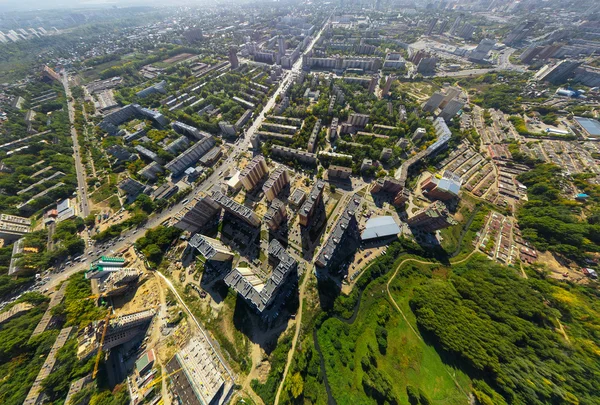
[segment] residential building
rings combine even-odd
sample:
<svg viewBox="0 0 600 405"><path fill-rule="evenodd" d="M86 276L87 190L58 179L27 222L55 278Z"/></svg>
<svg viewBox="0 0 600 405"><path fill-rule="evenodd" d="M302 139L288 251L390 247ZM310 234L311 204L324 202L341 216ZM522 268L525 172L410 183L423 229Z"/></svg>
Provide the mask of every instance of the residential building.
<svg viewBox="0 0 600 405"><path fill-rule="evenodd" d="M444 121L448 122L464 107L464 102L458 99L452 99L443 109L439 115Z"/></svg>
<svg viewBox="0 0 600 405"><path fill-rule="evenodd" d="M247 303L258 312L261 313L272 306L279 291L283 286L287 285L288 278L292 276L297 276L297 262L286 251L279 241L273 239L270 243L268 248L269 260L274 266L273 272L265 283L259 278L258 278L250 268L237 268L227 275L224 280L226 284L240 294Z"/></svg>
<svg viewBox="0 0 600 405"><path fill-rule="evenodd" d="M0 238L7 240L14 240L18 239L22 236L30 232L31 220L25 218L12 215L4 214L0 214Z"/></svg>
<svg viewBox="0 0 600 405"><path fill-rule="evenodd" d="M174 226L179 229L193 233L198 232L203 227L212 221L219 220L221 208L219 204L214 201L210 196L200 195L193 200L176 215L174 219Z"/></svg>
<svg viewBox="0 0 600 405"><path fill-rule="evenodd" d="M369 120L369 115L367 114L363 114L353 113L349 115L348 119L348 123L353 126L358 127L364 127L368 124Z"/></svg>
<svg viewBox="0 0 600 405"><path fill-rule="evenodd" d="M349 247L349 239L358 231L356 215L361 203L361 197L356 193L347 204L335 225L331 233L323 245L315 261L316 265L323 268L327 268L339 259L343 259L340 255L352 253Z"/></svg>
<svg viewBox="0 0 600 405"><path fill-rule="evenodd" d="M348 167L339 166L335 165L330 165L327 172L328 174L328 178L332 178L347 179L351 176L352 172L352 169Z"/></svg>
<svg viewBox="0 0 600 405"><path fill-rule="evenodd" d="M261 221L257 214L249 208L236 202L228 197L224 195L219 191L217 191L212 195L212 199L224 209L225 211L241 220L254 227L260 226Z"/></svg>
<svg viewBox="0 0 600 405"><path fill-rule="evenodd" d="M276 231L287 218L287 212L285 204L279 199L275 198L272 202L264 216L264 220L267 225L271 230Z"/></svg>
<svg viewBox="0 0 600 405"><path fill-rule="evenodd" d="M188 245L192 248L197 250L206 260L223 261L228 261L233 259L234 253L225 245L218 240L197 233L189 240Z"/></svg>
<svg viewBox="0 0 600 405"><path fill-rule="evenodd" d="M258 155L251 160L242 171L240 175L240 180L242 184L247 191L253 190L254 188L267 173L268 175L268 168L265 160L262 155Z"/></svg>
<svg viewBox="0 0 600 405"><path fill-rule="evenodd" d="M458 224L458 223L450 214L446 206L440 201L436 201L427 207L419 211L412 217L408 218L407 223L410 227L419 229L425 232L433 232Z"/></svg>
<svg viewBox="0 0 600 405"><path fill-rule="evenodd" d="M308 197L304 202L299 211L299 223L303 226L308 226L317 208L321 202L325 183L320 180L317 180L310 193Z"/></svg>
<svg viewBox="0 0 600 405"><path fill-rule="evenodd" d="M271 173L268 180L264 184L262 189L268 201L273 201L282 189L289 184L289 175L287 170L284 165L280 165Z"/></svg>

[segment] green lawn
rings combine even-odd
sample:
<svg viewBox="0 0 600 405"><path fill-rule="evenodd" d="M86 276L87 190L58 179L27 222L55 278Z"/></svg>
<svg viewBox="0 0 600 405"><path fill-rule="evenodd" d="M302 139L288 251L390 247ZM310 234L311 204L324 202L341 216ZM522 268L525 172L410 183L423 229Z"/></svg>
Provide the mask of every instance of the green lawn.
<svg viewBox="0 0 600 405"><path fill-rule="evenodd" d="M402 317L389 303L384 282L375 282L365 291L358 315L354 323L350 325L336 319L328 319L319 330L318 335L333 396L339 404L374 404L378 402L366 394L363 385L365 373L360 361L368 352L369 345L377 358L377 369L390 379L394 397L402 404L409 404L406 389L409 385L421 390L427 395L433 404L464 404L468 402L465 394L458 389L449 373L453 373L465 392L469 392L470 379L460 371L444 365L435 348L426 344L416 336ZM420 277L416 277L402 280L401 288L393 290L395 297L414 326L414 318L408 307L408 302L413 286L418 284ZM375 331L384 314L389 314L389 318L385 325L387 332L387 349L383 355L378 347Z"/></svg>

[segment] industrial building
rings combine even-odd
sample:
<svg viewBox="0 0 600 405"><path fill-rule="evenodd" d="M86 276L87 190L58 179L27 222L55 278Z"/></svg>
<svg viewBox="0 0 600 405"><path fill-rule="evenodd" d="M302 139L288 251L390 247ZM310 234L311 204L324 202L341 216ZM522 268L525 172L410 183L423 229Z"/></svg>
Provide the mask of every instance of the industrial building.
<svg viewBox="0 0 600 405"><path fill-rule="evenodd" d="M166 88L166 84L167 84L165 80L162 81L154 85L148 87L136 93L136 96L140 98L144 98L155 94L165 94L167 93Z"/></svg>
<svg viewBox="0 0 600 405"><path fill-rule="evenodd" d="M392 216L383 216L379 217L375 217L371 218L366 222L365 227L361 235L361 240L365 241L394 236L401 232L400 228Z"/></svg>
<svg viewBox="0 0 600 405"><path fill-rule="evenodd" d="M85 279L99 278L109 274L109 273L114 272L120 271L125 265L125 259L123 258L117 257L101 256L101 258L96 260L91 263L89 269L85 271Z"/></svg>
<svg viewBox="0 0 600 405"><path fill-rule="evenodd" d="M97 125L110 135L123 135L125 131L117 128L122 124L134 118L148 119L152 121L158 126L163 127L168 124L168 119L158 112L142 107L137 104L129 104L119 110L105 116L103 120Z"/></svg>
<svg viewBox="0 0 600 405"><path fill-rule="evenodd" d="M118 188L124 191L127 195L131 197L135 197L141 193L144 190L145 186L141 183L129 177L127 177L118 183Z"/></svg>
<svg viewBox="0 0 600 405"><path fill-rule="evenodd" d="M151 162L151 163L147 165L143 168L139 170L137 174L141 177L142 177L150 181L154 181L158 179L158 174L160 174L164 172L164 170L162 166L156 162Z"/></svg>
<svg viewBox="0 0 600 405"><path fill-rule="evenodd" d="M234 258L234 253L225 245L218 240L199 234L194 234L188 243L189 247L198 251L206 260L223 261L228 261Z"/></svg>
<svg viewBox="0 0 600 405"><path fill-rule="evenodd" d="M302 205L298 213L299 215L299 221L300 225L304 226L308 226L311 221L314 214L322 199L323 192L325 184L322 180L317 180L310 193L307 198Z"/></svg>
<svg viewBox="0 0 600 405"><path fill-rule="evenodd" d="M201 157L205 155L210 149L214 147L216 142L213 136L208 137L203 137L180 155L169 162L165 167L168 170L175 176L179 175L185 171L185 170L199 161Z"/></svg>

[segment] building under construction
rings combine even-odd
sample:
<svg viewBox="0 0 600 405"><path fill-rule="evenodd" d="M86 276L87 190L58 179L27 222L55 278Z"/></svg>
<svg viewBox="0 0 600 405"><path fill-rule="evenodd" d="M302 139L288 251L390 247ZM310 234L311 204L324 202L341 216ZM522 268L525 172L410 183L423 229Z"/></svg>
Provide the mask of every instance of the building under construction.
<svg viewBox="0 0 600 405"><path fill-rule="evenodd" d="M122 295L137 283L141 275L141 271L133 268L123 268L118 271L112 272L106 277L98 280L97 284L99 296L104 297L108 297Z"/></svg>
<svg viewBox="0 0 600 405"><path fill-rule="evenodd" d="M79 346L77 355L79 359L83 359L97 352L100 347L105 351L110 350L115 347L125 343L145 333L155 313L154 309L146 310L125 315L113 317L108 319L108 325L105 326L106 319L104 320L93 322L81 330L78 335L78 342Z"/></svg>
<svg viewBox="0 0 600 405"><path fill-rule="evenodd" d="M192 338L187 345L176 354L167 364L167 370L172 376L172 389L179 403L190 405L202 405L206 404L219 405L227 402L231 393L233 384L216 353L201 334Z"/></svg>

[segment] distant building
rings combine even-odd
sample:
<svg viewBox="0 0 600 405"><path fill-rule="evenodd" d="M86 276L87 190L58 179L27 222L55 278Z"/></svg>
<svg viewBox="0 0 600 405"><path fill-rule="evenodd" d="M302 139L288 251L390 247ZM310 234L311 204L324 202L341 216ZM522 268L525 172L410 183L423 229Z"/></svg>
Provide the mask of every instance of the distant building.
<svg viewBox="0 0 600 405"><path fill-rule="evenodd" d="M237 55L237 48L233 46L230 46L228 52L228 58L232 69L237 69L239 66L239 61Z"/></svg>
<svg viewBox="0 0 600 405"><path fill-rule="evenodd" d="M136 96L140 98L144 98L155 94L165 94L167 93L166 88L166 84L167 84L165 80L162 81L154 85L148 87L136 93Z"/></svg>
<svg viewBox="0 0 600 405"><path fill-rule="evenodd" d="M566 81L581 64L583 62L577 61L567 60L563 60L554 65L547 65L541 68L534 76L537 80L542 81L546 81L550 82L554 84L560 84Z"/></svg>
<svg viewBox="0 0 600 405"><path fill-rule="evenodd" d="M444 204L440 201L436 201L427 207L419 211L412 217L408 218L407 223L410 227L419 229L425 232L433 232L458 224L458 222L452 217Z"/></svg>
<svg viewBox="0 0 600 405"><path fill-rule="evenodd" d="M31 220L25 218L12 215L4 214L0 214L0 238L7 240L14 240L18 239L22 236L30 232L31 228Z"/></svg>

